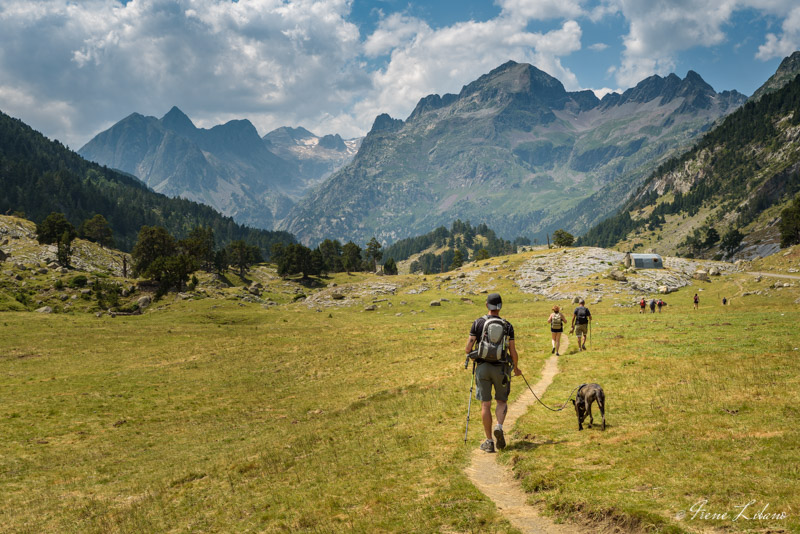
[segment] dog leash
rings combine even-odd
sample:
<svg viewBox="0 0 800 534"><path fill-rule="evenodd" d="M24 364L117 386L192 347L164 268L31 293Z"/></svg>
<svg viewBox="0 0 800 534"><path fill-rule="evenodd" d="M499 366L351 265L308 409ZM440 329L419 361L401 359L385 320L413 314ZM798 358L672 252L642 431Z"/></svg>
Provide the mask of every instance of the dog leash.
<svg viewBox="0 0 800 534"><path fill-rule="evenodd" d="M564 403L557 409L552 408L543 403L533 390L527 380L524 376L524 374L520 374L525 382L528 388L534 396L539 403L546 408L551 411L557 412L562 411L567 404L570 400L574 392L582 387L587 384L582 384L574 388L570 393L568 397Z"/></svg>

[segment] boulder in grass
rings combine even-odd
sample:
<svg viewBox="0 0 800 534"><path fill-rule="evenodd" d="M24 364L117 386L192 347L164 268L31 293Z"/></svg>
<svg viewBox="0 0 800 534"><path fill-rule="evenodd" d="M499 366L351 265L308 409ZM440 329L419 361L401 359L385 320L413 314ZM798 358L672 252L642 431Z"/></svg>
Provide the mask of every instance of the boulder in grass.
<svg viewBox="0 0 800 534"><path fill-rule="evenodd" d="M608 278L609 278L616 281L625 282L627 281L627 276L626 278L625 274L618 270L613 270L608 274Z"/></svg>
<svg viewBox="0 0 800 534"><path fill-rule="evenodd" d="M35 310L35 312L40 313L44 313L49 314L53 312L53 311L52 307L48 306L44 306Z"/></svg>
<svg viewBox="0 0 800 534"><path fill-rule="evenodd" d="M698 270L693 273L692 278L696 280L705 281L710 281L709 276L707 271L702 270Z"/></svg>
<svg viewBox="0 0 800 534"><path fill-rule="evenodd" d="M148 295L144 295L137 300L137 304L139 309L145 309L151 304L152 300L150 296Z"/></svg>
<svg viewBox="0 0 800 534"><path fill-rule="evenodd" d="M364 308L364 311L373 311L377 310L377 305L371 304L373 305L369 305Z"/></svg>
<svg viewBox="0 0 800 534"><path fill-rule="evenodd" d="M432 307L441 306L441 301L439 300L434 300L430 302L430 306Z"/></svg>
<svg viewBox="0 0 800 534"><path fill-rule="evenodd" d="M711 276L720 276L720 271L716 266L712 266L708 271L708 274Z"/></svg>

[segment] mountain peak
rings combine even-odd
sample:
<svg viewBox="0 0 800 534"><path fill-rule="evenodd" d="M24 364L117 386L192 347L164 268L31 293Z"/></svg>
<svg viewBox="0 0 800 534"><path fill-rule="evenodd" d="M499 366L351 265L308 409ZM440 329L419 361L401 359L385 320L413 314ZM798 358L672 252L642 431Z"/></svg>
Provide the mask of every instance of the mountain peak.
<svg viewBox="0 0 800 534"><path fill-rule="evenodd" d="M197 129L189 117L180 110L177 106L173 106L160 120L161 124L167 129L182 134L191 134Z"/></svg>
<svg viewBox="0 0 800 534"><path fill-rule="evenodd" d="M784 58L776 71L750 98L751 101L758 101L766 94L779 90L787 83L795 78L800 72L800 51L796 51L789 56Z"/></svg>
<svg viewBox="0 0 800 534"><path fill-rule="evenodd" d="M696 72L690 69L682 82L684 86L692 86L704 91L709 91L714 92L713 87L709 84Z"/></svg>
<svg viewBox="0 0 800 534"><path fill-rule="evenodd" d="M274 129L263 136L264 141L278 145L295 144L299 141L318 137L313 133L301 126L296 128L285 126Z"/></svg>
<svg viewBox="0 0 800 534"><path fill-rule="evenodd" d="M384 113L377 116L374 122L370 131L372 132L383 131L394 131L398 129L403 126L403 121L399 119L394 119L389 115Z"/></svg>
<svg viewBox="0 0 800 534"><path fill-rule="evenodd" d="M460 98L479 92L494 96L498 92L512 93L523 93L534 94L547 100L549 96L557 95L560 97L566 93L563 85L560 81L534 66L526 63L517 63L513 61L508 61L464 87L459 95Z"/></svg>

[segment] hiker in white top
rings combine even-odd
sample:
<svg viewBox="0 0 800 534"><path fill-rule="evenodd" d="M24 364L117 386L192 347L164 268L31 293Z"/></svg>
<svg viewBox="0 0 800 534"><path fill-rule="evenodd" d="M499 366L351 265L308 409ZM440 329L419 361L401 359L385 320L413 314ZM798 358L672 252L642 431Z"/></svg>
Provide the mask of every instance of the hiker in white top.
<svg viewBox="0 0 800 534"><path fill-rule="evenodd" d="M561 354L558 353L560 340L563 330L563 326L566 321L566 317L561 312L559 306L555 305L552 309L554 311L550 315L547 321L550 325L551 329L552 342L552 349L551 353L556 353L557 356Z"/></svg>

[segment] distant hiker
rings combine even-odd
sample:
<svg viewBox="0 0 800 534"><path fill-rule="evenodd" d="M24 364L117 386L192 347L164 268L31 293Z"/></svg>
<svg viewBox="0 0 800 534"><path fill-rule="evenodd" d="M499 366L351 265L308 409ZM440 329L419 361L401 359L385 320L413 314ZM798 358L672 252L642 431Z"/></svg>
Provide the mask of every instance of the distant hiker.
<svg viewBox="0 0 800 534"><path fill-rule="evenodd" d="M586 350L586 346L585 346L589 324L592 318L589 309L584 306L585 302L584 299L579 299L579 306L574 311L572 320L570 334L574 331L577 337L578 345L581 351Z"/></svg>
<svg viewBox="0 0 800 534"><path fill-rule="evenodd" d="M658 299L657 304L658 312L661 313L662 305L663 307L664 303L662 299Z"/></svg>
<svg viewBox="0 0 800 534"><path fill-rule="evenodd" d="M566 321L566 317L561 313L558 305L554 305L552 309L553 313L551 313L547 321L550 325L551 329L551 337L552 349L551 354L555 352L557 356L561 355L558 353L560 340L563 330L563 325Z"/></svg>
<svg viewBox="0 0 800 534"><path fill-rule="evenodd" d="M655 313L656 302L655 299L651 299L649 303L649 308L650 306L651 313Z"/></svg>
<svg viewBox="0 0 800 534"><path fill-rule="evenodd" d="M644 297L642 297L639 304L640 306L640 313L645 313L646 302Z"/></svg>
<svg viewBox="0 0 800 534"><path fill-rule="evenodd" d="M723 306L727 305L727 298L725 297L723 297L722 302Z"/></svg>
<svg viewBox="0 0 800 534"><path fill-rule="evenodd" d="M699 302L699 298L697 293L695 293L693 299L693 305L694 309L698 309Z"/></svg>
<svg viewBox="0 0 800 534"><path fill-rule="evenodd" d="M510 381L512 368L515 376L523 374L518 366L518 356L515 346L513 325L500 317L499 312L502 306L502 300L499 292L487 295L486 306L490 313L475 320L472 325L466 347L467 356L476 358L477 366L475 379L478 387L477 399L481 401L481 413L486 439L479 448L487 452L495 452L495 442L498 449L504 449L506 444L502 425L507 413L507 401L510 391ZM491 412L492 396L492 387L495 393L497 425L492 430L492 416ZM472 353L477 341L477 350Z"/></svg>

